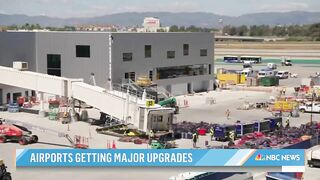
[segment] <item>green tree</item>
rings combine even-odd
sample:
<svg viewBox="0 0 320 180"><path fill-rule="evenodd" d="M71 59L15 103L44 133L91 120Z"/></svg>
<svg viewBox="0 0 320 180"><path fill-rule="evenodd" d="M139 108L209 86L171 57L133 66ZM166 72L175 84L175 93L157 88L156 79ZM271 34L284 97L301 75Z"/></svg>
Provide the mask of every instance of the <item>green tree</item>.
<svg viewBox="0 0 320 180"><path fill-rule="evenodd" d="M287 35L286 27L284 26L276 26L273 28L272 35L277 36L283 36Z"/></svg>
<svg viewBox="0 0 320 180"><path fill-rule="evenodd" d="M182 32L186 32L186 30L185 26L180 26L179 30L177 31Z"/></svg>
<svg viewBox="0 0 320 180"><path fill-rule="evenodd" d="M16 25L14 24L9 26L6 28L9 30L18 30L20 28Z"/></svg>
<svg viewBox="0 0 320 180"><path fill-rule="evenodd" d="M249 35L252 36L257 36L258 32L258 27L255 25L251 26L250 27L250 31Z"/></svg>
<svg viewBox="0 0 320 180"><path fill-rule="evenodd" d="M179 30L178 26L174 25L172 25L169 30L169 32L178 32Z"/></svg>
<svg viewBox="0 0 320 180"><path fill-rule="evenodd" d="M229 33L228 34L232 36L237 35L237 28L233 26L229 29Z"/></svg>
<svg viewBox="0 0 320 180"><path fill-rule="evenodd" d="M309 29L309 33L311 37L318 41L319 39L320 41L320 23L315 23L317 24L312 24Z"/></svg>
<svg viewBox="0 0 320 180"><path fill-rule="evenodd" d="M229 25L225 26L224 26L222 31L223 35L231 33L230 32L231 26Z"/></svg>
<svg viewBox="0 0 320 180"><path fill-rule="evenodd" d="M240 36L247 36L248 35L248 31L249 31L248 27L244 25L243 25L237 28L237 35Z"/></svg>

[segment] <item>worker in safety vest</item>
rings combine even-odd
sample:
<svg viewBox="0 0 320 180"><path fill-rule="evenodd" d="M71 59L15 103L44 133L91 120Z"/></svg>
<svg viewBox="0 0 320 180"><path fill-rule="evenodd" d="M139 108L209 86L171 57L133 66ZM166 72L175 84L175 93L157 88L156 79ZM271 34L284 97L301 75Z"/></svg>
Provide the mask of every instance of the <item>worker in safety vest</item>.
<svg viewBox="0 0 320 180"><path fill-rule="evenodd" d="M235 139L235 132L233 131L229 131L229 136L228 136L230 140L234 141Z"/></svg>
<svg viewBox="0 0 320 180"><path fill-rule="evenodd" d="M214 128L212 126L209 130L210 135L210 139L212 142L214 135Z"/></svg>
<svg viewBox="0 0 320 180"><path fill-rule="evenodd" d="M196 148L196 144L198 140L198 135L196 131L195 131L192 136L193 146L193 148Z"/></svg>
<svg viewBox="0 0 320 180"><path fill-rule="evenodd" d="M290 121L289 117L287 117L286 122L286 128L289 128L290 126Z"/></svg>
<svg viewBox="0 0 320 180"><path fill-rule="evenodd" d="M149 143L150 145L153 139L154 139L155 135L153 130L150 130L149 135Z"/></svg>
<svg viewBox="0 0 320 180"><path fill-rule="evenodd" d="M235 137L235 132L233 131L229 131L228 137L229 141L228 146L233 146L236 144L234 143Z"/></svg>
<svg viewBox="0 0 320 180"><path fill-rule="evenodd" d="M225 113L225 114L227 118L228 121L230 119L230 115L231 113L229 109L227 109Z"/></svg>
<svg viewBox="0 0 320 180"><path fill-rule="evenodd" d="M126 136L127 136L127 135L129 132L128 128L127 130L126 128L123 135Z"/></svg>

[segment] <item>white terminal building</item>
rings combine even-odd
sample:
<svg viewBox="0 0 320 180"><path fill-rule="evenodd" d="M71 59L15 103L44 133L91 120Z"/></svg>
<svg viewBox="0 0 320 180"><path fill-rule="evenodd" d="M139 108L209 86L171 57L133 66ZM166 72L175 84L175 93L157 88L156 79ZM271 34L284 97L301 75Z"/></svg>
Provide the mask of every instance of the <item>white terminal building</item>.
<svg viewBox="0 0 320 180"><path fill-rule="evenodd" d="M156 32L160 31L165 32L169 32L170 27L161 27L160 19L156 17L146 17L145 19L144 17L143 28L139 30L142 32Z"/></svg>
<svg viewBox="0 0 320 180"><path fill-rule="evenodd" d="M212 90L214 82L214 60L214 36L210 33L120 33L98 32L0 32L0 66L12 67L14 61L20 61L27 62L29 71L61 77L83 79L84 83L92 84L91 74L94 73L96 85L103 88L107 88L111 84L121 86L122 82L135 81L142 76L147 76L156 87L164 89L173 95L183 95L188 93ZM16 101L17 97L22 96L35 96L36 91L33 89L28 89L5 85L0 83L0 104L5 104ZM9 77L0 77L4 81Z"/></svg>

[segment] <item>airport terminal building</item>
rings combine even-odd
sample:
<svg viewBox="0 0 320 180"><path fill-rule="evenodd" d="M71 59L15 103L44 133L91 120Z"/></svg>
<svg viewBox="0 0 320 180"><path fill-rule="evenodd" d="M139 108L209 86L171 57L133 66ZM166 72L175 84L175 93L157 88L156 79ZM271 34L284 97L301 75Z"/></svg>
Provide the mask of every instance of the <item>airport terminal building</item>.
<svg viewBox="0 0 320 180"><path fill-rule="evenodd" d="M213 89L214 78L213 74L214 70L214 36L210 33L120 33L98 32L0 32L0 65L5 66L12 67L13 61L21 61L28 62L29 70L32 71L71 78L83 78L85 82L90 83L91 73L95 74L96 85L106 88L110 78L113 83L121 84L124 79L130 79L134 81L141 76L146 76L150 78L153 83L164 88L174 95L180 95L192 92L205 91ZM17 96L30 96L33 92L0 85L0 91L1 95L0 103L6 103L9 99L13 100Z"/></svg>

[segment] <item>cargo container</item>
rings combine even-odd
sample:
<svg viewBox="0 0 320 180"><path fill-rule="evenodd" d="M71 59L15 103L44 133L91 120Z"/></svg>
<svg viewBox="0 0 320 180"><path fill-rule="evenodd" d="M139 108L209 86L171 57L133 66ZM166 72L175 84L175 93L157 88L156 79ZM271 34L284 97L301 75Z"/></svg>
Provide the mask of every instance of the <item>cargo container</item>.
<svg viewBox="0 0 320 180"><path fill-rule="evenodd" d="M222 83L231 85L240 84L244 84L246 82L246 78L245 75L233 73L228 73L226 74L217 74L217 79Z"/></svg>
<svg viewBox="0 0 320 180"><path fill-rule="evenodd" d="M269 128L270 126L270 131L273 131L280 128L281 126L282 128L282 117L267 117L269 118L264 118L264 120L268 120L270 121Z"/></svg>
<svg viewBox="0 0 320 180"><path fill-rule="evenodd" d="M254 124L249 124L237 123L236 126L236 133L237 137L240 137L244 135L244 134L253 133L254 131Z"/></svg>
<svg viewBox="0 0 320 180"><path fill-rule="evenodd" d="M235 134L235 127L236 129L235 125L219 125L215 127L214 132L214 137L215 137L217 141L226 141L230 139L229 136L229 134L232 130Z"/></svg>
<svg viewBox="0 0 320 180"><path fill-rule="evenodd" d="M258 78L256 77L247 77L246 80L247 78L246 83L246 85L249 86L258 86L259 85L258 80Z"/></svg>
<svg viewBox="0 0 320 180"><path fill-rule="evenodd" d="M279 84L279 78L275 76L272 76L268 77L260 77L258 81L259 81L259 85L262 86L278 86Z"/></svg>
<svg viewBox="0 0 320 180"><path fill-rule="evenodd" d="M254 131L257 132L269 132L270 130L270 120L264 120L260 121L255 121L254 124Z"/></svg>

